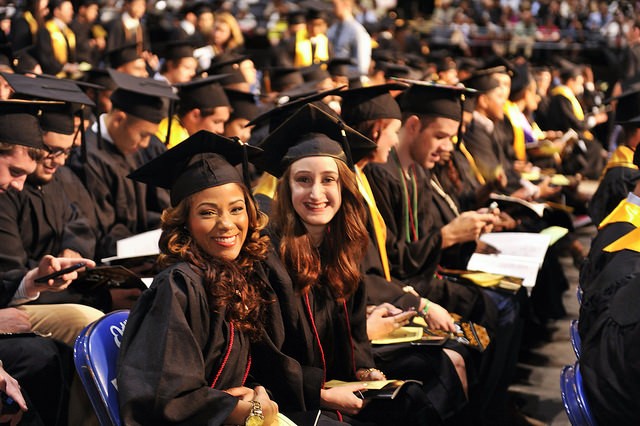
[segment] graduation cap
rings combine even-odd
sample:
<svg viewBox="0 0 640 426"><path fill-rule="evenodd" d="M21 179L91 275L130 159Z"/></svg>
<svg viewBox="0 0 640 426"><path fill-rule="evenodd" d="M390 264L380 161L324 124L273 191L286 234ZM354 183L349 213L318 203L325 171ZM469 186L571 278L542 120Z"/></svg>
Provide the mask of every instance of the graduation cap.
<svg viewBox="0 0 640 426"><path fill-rule="evenodd" d="M106 52L108 62L111 68L117 69L121 66L139 59L142 51L142 43L129 43L118 47Z"/></svg>
<svg viewBox="0 0 640 426"><path fill-rule="evenodd" d="M444 85L419 81L402 79L401 81L412 85L403 93L400 102L402 111L425 115L448 118L457 121L461 121L462 117L462 105L467 93L472 90L461 87Z"/></svg>
<svg viewBox="0 0 640 426"><path fill-rule="evenodd" d="M45 109L57 107L62 103L54 101L41 101L12 99L0 101L0 142L9 144L20 145L32 148L46 149L42 139L42 131L40 127L38 118Z"/></svg>
<svg viewBox="0 0 640 426"><path fill-rule="evenodd" d="M85 82L101 86L101 90L115 90L117 87L115 83L109 74L108 70L104 69L93 68L85 72L84 77Z"/></svg>
<svg viewBox="0 0 640 426"><path fill-rule="evenodd" d="M300 85L304 83L304 78L300 69L296 67L274 67L269 70L269 77L272 91L277 92L281 92L287 89Z"/></svg>
<svg viewBox="0 0 640 426"><path fill-rule="evenodd" d="M305 17L307 21L318 19L328 21L330 15L333 9L331 5L325 2L317 0L304 0L299 3L299 7L305 12Z"/></svg>
<svg viewBox="0 0 640 426"><path fill-rule="evenodd" d="M401 120L402 116L400 108L397 102L389 93L390 90L406 90L410 85L399 83L392 83L347 90L339 93L342 98L342 118L348 125L353 126L360 123L371 120L393 118Z"/></svg>
<svg viewBox="0 0 640 426"><path fill-rule="evenodd" d="M473 74L462 82L465 86L481 92L487 92L495 88L500 86L500 82L494 77L495 74L502 73L506 73L507 71L506 67L502 66L480 69L473 72Z"/></svg>
<svg viewBox="0 0 640 426"><path fill-rule="evenodd" d="M162 57L166 60L170 60L174 61L179 60L183 58L194 57L194 45L193 41L186 39L181 40L172 40L161 44L157 46L160 53Z"/></svg>
<svg viewBox="0 0 640 426"><path fill-rule="evenodd" d="M363 135L348 126L337 116L328 114L313 104L305 104L265 138L259 145L264 151L256 166L276 177L281 177L290 164L302 158L317 156L329 156L344 162L348 167L353 168L354 163L365 157L376 148L375 143Z"/></svg>
<svg viewBox="0 0 640 426"><path fill-rule="evenodd" d="M74 81L56 78L55 76L39 76L34 78L18 74L1 73L5 79L14 91L14 96L20 98L53 100L65 103L49 107L40 114L39 119L42 130L69 135L74 133L74 115L85 106L95 106L94 102L86 95Z"/></svg>
<svg viewBox="0 0 640 426"><path fill-rule="evenodd" d="M615 122L618 124L636 124L640 128L640 87L635 87L625 92L618 96L605 100L604 103L608 104L614 101L617 101L615 113Z"/></svg>
<svg viewBox="0 0 640 426"><path fill-rule="evenodd" d="M126 113L152 123L158 123L168 115L168 103L164 99L177 100L178 98L174 93L171 86L165 82L149 78L136 77L110 69L108 73L118 88L111 94L111 100L114 108L118 109Z"/></svg>
<svg viewBox="0 0 640 426"><path fill-rule="evenodd" d="M289 27L296 25L305 24L306 22L306 16L305 18L306 13L303 9L299 8L297 8L288 12L287 13L287 23Z"/></svg>
<svg viewBox="0 0 640 426"><path fill-rule="evenodd" d="M219 82L224 86L231 84L242 83L246 83L246 80L240 69L240 63L250 58L245 55L239 55L231 53L224 53L213 58L207 72L209 76L220 75L226 75Z"/></svg>
<svg viewBox="0 0 640 426"><path fill-rule="evenodd" d="M319 92L315 90L306 96L280 104L276 107L260 115L249 122L246 126L258 125L262 123L269 122L269 130L273 130L282 124L286 119L290 115L306 104L317 103L316 105L320 108L326 108L327 112L331 109L319 101L328 96L336 95L343 90L345 86L342 86L337 88Z"/></svg>
<svg viewBox="0 0 640 426"><path fill-rule="evenodd" d="M349 76L349 71L351 67L357 65L353 59L347 57L341 58L336 57L331 59L327 63L327 70L331 76Z"/></svg>
<svg viewBox="0 0 640 426"><path fill-rule="evenodd" d="M380 68L384 73L385 79L400 78L408 78L411 74L411 70L408 66L394 63L381 63Z"/></svg>
<svg viewBox="0 0 640 426"><path fill-rule="evenodd" d="M477 101L478 96L481 92L475 91L470 90L465 92L465 98L463 104L463 112L472 113L475 109L475 108Z"/></svg>
<svg viewBox="0 0 640 426"><path fill-rule="evenodd" d="M315 64L310 66L303 68L301 70L303 77L306 82L313 81L321 81L332 77L327 70L326 64Z"/></svg>
<svg viewBox="0 0 640 426"><path fill-rule="evenodd" d="M180 101L179 111L189 111L193 109L208 109L223 106L230 106L229 99L219 82L226 76L211 76L206 78L196 79L189 82L174 85L178 88L178 94Z"/></svg>
<svg viewBox="0 0 640 426"><path fill-rule="evenodd" d="M561 80L564 81L574 78L582 74L583 70L582 66L574 63L564 58L559 56L555 56L552 60L557 66L560 71L559 75Z"/></svg>
<svg viewBox="0 0 640 426"><path fill-rule="evenodd" d="M234 166L243 163L246 158L254 161L260 154L262 150L258 148L240 143L236 140L202 130L192 135L184 141L153 159L127 176L131 179L170 190L171 205L175 206L187 197L205 189L230 183L236 183L245 184L245 180Z"/></svg>
<svg viewBox="0 0 640 426"><path fill-rule="evenodd" d="M240 91L226 88L224 90L231 106L231 114L229 120L230 121L241 118L251 121L258 115L258 108L256 102L254 93Z"/></svg>
<svg viewBox="0 0 640 426"><path fill-rule="evenodd" d="M36 46L32 45L18 50L13 54L13 58L11 62L11 65L14 71L15 72L21 74L29 73L33 72L35 68L39 63L35 58L35 54Z"/></svg>
<svg viewBox="0 0 640 426"><path fill-rule="evenodd" d="M457 65L455 61L452 57L448 56L444 56L446 57L439 59L436 63L436 68L437 72L443 72L455 69L457 69Z"/></svg>
<svg viewBox="0 0 640 426"><path fill-rule="evenodd" d="M532 76L528 64L524 63L523 64L514 66L514 74L511 81L511 88L509 97L512 101L516 99L521 96L522 92L529 86L532 80Z"/></svg>

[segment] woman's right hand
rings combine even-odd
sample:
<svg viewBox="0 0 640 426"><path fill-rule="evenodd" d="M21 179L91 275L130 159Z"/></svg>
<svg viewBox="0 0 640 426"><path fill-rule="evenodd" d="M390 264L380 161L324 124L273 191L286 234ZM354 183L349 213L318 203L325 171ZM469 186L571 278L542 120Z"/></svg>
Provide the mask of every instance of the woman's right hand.
<svg viewBox="0 0 640 426"><path fill-rule="evenodd" d="M265 388L261 386L257 386L254 388L255 396L254 400L260 402L264 417L264 424L268 426L277 426L279 422L277 417L278 413L278 406L276 402L272 401L267 393Z"/></svg>
<svg viewBox="0 0 640 426"><path fill-rule="evenodd" d="M350 415L356 415L362 408L365 402L353 393L367 389L365 384L353 384L340 386L329 389L322 389L320 394L322 407L327 409L340 411Z"/></svg>

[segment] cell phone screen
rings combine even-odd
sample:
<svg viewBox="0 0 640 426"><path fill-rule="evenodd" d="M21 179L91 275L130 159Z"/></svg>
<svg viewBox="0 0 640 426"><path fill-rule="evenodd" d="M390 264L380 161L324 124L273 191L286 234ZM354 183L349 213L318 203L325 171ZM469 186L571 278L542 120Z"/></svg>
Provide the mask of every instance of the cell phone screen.
<svg viewBox="0 0 640 426"><path fill-rule="evenodd" d="M49 279L54 279L68 273L76 270L85 266L86 264L83 262L81 262L68 267L47 275L35 278L33 282L40 283L46 283Z"/></svg>

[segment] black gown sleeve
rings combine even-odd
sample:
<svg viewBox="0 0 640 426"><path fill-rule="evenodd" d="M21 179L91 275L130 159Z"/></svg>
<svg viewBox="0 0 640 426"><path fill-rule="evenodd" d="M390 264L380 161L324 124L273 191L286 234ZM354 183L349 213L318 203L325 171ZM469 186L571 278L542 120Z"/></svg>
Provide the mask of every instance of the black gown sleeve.
<svg viewBox="0 0 640 426"><path fill-rule="evenodd" d="M420 228L419 240L412 242L407 241L404 234L404 212L401 183L391 175L388 165L369 164L365 169L377 206L387 226L387 250L392 276L402 280L416 276L435 269L439 259L442 238L439 230L432 227L424 216L419 216ZM422 215L423 211L420 206L429 203L423 197L431 195L423 185L418 184L419 192L419 210Z"/></svg>
<svg viewBox="0 0 640 426"><path fill-rule="evenodd" d="M129 317L120 348L117 383L123 424L222 425L237 405L238 400L227 393L210 387L208 366L209 360L203 354L209 346L224 344L223 330L209 329L210 324L209 315L217 315L209 309L202 282L188 266L169 268L156 277L150 290L144 293ZM230 357L228 363L239 363L240 360Z"/></svg>

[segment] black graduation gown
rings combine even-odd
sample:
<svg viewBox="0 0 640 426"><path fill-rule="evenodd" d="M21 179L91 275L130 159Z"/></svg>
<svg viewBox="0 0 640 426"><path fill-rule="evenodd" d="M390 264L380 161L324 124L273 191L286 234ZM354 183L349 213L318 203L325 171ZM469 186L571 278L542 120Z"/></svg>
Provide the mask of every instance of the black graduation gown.
<svg viewBox="0 0 640 426"><path fill-rule="evenodd" d="M52 181L43 186L26 183L22 191L9 191L0 198L0 269L5 271L20 267L35 268L42 257L47 254L58 255L63 249L71 249L88 258L93 258L95 246L95 239L88 222L74 207L65 196L61 185L54 174Z"/></svg>
<svg viewBox="0 0 640 426"><path fill-rule="evenodd" d="M130 44L136 43L136 33L130 33L126 30L121 15L111 21L108 29L108 33L106 51L108 52L124 46ZM142 50L150 50L150 38L144 22L140 22L142 34Z"/></svg>
<svg viewBox="0 0 640 426"><path fill-rule="evenodd" d="M488 129L475 119L474 119L467 128L464 137L465 145L471 154L480 172L487 182L491 182L495 180L495 174L498 167L502 168L507 178L507 187L504 189L508 192L512 192L520 188L520 175L514 170L505 153L504 142L501 141L502 138L509 139L504 135L508 135L506 124L502 122L495 123L493 132L489 133Z"/></svg>
<svg viewBox="0 0 640 426"><path fill-rule="evenodd" d="M594 224L598 225L605 218L611 213L620 202L626 197L628 193L633 191L637 182L640 178L640 171L632 169L628 167L614 167L607 170L598 187L591 199L588 206L588 212Z"/></svg>
<svg viewBox="0 0 640 426"><path fill-rule="evenodd" d="M221 390L241 386L247 372L250 349L249 339L225 318L225 312L215 312L210 305L202 277L188 263L179 263L169 267L156 276L150 289L144 292L129 316L120 348L117 377L122 423L129 425L147 424L152 425L221 425L237 405L238 399Z"/></svg>
<svg viewBox="0 0 640 426"><path fill-rule="evenodd" d="M107 141L102 140L102 149L98 148L95 132L87 132L86 137L87 160L85 164L75 162L69 165L79 177L84 175L86 187L96 203L96 211L99 229L101 237L96 246L96 259L116 255L116 241L149 230L146 205L146 189L145 185L127 178L137 167L134 156L121 154L113 144Z"/></svg>
<svg viewBox="0 0 640 426"><path fill-rule="evenodd" d="M433 172L437 177L446 193L455 195L459 203L460 211L475 210L481 207L485 207L490 193L493 188L489 185L481 185L477 179L467 159L457 148L452 153L450 162L445 165L435 165Z"/></svg>
<svg viewBox="0 0 640 426"><path fill-rule="evenodd" d="M146 185L147 194L146 195L146 202L149 225L149 227L155 227L160 225L160 218L164 209L171 207L169 190L151 185ZM167 149L163 142L158 139L155 135L152 134L148 147L138 151L135 155L136 164L140 167L163 153L167 151Z"/></svg>
<svg viewBox="0 0 640 426"><path fill-rule="evenodd" d="M11 43L11 47L13 52L32 46L36 43L37 35L32 34L29 24L24 17L21 15L12 19L9 37Z"/></svg>
<svg viewBox="0 0 640 426"><path fill-rule="evenodd" d="M35 55L38 62L41 66L44 73L47 74L55 75L62 71L65 64L60 63L55 57L52 42L51 34L46 27L43 27L38 30L37 37L37 41ZM68 63L76 63L75 49L67 48L68 58Z"/></svg>
<svg viewBox="0 0 640 426"><path fill-rule="evenodd" d="M587 400L598 424L640 425L640 413L637 408L637 403L640 398L640 346L638 342L640 338L640 311L637 304L640 299L640 265L638 253L625 250L615 256L595 281L587 299L584 299L581 308L579 324L581 339L581 352L580 363ZM621 269L628 273L621 274Z"/></svg>
<svg viewBox="0 0 640 426"><path fill-rule="evenodd" d="M83 217L87 220L93 234L93 238L97 240L99 237L98 223L96 213L96 204L81 179L67 166L63 166L58 168L56 172L56 179L60 184L64 192L64 195L78 212Z"/></svg>
<svg viewBox="0 0 640 426"><path fill-rule="evenodd" d="M419 239L414 242L407 241L404 226L405 209L402 196L403 190L397 166L392 160L384 164L369 164L364 169L378 207L387 227L387 252L392 276L414 287L419 294L468 319L479 323L491 329L495 326L495 307L478 289L449 282L434 276L440 258L442 239L441 232L434 222L430 210L434 208L428 174L422 167L416 166L416 176L418 192L417 203L418 207Z"/></svg>

